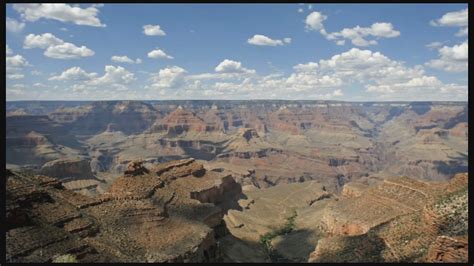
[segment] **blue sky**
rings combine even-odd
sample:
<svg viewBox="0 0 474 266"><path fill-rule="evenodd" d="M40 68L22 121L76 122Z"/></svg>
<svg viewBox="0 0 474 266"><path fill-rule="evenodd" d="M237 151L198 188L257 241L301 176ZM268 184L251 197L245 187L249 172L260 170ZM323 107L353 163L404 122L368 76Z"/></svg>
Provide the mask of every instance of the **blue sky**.
<svg viewBox="0 0 474 266"><path fill-rule="evenodd" d="M7 100L33 100L190 99L324 99L353 101L392 100L467 100L467 4L215 4L110 4L100 5L40 4L12 5L7 6L6 30Z"/></svg>

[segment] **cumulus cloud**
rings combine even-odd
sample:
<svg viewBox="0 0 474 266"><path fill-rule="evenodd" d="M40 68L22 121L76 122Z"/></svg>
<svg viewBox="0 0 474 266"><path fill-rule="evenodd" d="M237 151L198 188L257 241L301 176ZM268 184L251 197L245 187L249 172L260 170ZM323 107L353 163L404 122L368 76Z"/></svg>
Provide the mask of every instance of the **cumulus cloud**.
<svg viewBox="0 0 474 266"><path fill-rule="evenodd" d="M118 91L122 92L128 90L127 85L136 79L133 73L120 66L106 65L104 69L104 75L100 76L96 73L89 73L79 67L73 67L65 70L59 75L50 77L49 81L55 81L72 82L72 84L67 88L74 93L88 93L88 91L94 90L99 87L102 93L103 92L107 91L112 94Z"/></svg>
<svg viewBox="0 0 474 266"><path fill-rule="evenodd" d="M139 58L138 57L135 61L131 59L127 56L112 56L111 59L113 62L122 63L137 64L141 64L142 62L143 61Z"/></svg>
<svg viewBox="0 0 474 266"><path fill-rule="evenodd" d="M45 33L41 35L29 34L25 37L23 48L27 49L36 48L46 49L51 46L63 44L65 42L52 34L50 33Z"/></svg>
<svg viewBox="0 0 474 266"><path fill-rule="evenodd" d="M468 35L468 10L467 8L462 10L451 12L449 12L445 14L440 18L435 20L429 21L432 26L457 27L461 27L461 28L455 35L459 37L463 37Z"/></svg>
<svg viewBox="0 0 474 266"><path fill-rule="evenodd" d="M91 85L115 85L120 86L123 84L127 84L134 80L135 80L135 75L124 68L120 66L116 67L111 65L106 65L105 68L105 74L92 80Z"/></svg>
<svg viewBox="0 0 474 266"><path fill-rule="evenodd" d="M22 71L25 67L30 66L29 62L21 55L17 54L18 55L10 56L6 56L6 78L9 79L20 79L24 78L24 73L23 75ZM7 45L7 55L8 53L9 48ZM10 49L10 54L12 54L12 52Z"/></svg>
<svg viewBox="0 0 474 266"><path fill-rule="evenodd" d="M25 23L21 22L18 21L9 17L7 17L6 20L6 30L11 32L15 32L16 33L22 31L25 26Z"/></svg>
<svg viewBox="0 0 474 266"><path fill-rule="evenodd" d="M366 46L378 44L376 40L368 40L367 37L372 37L377 39L384 38L392 38L400 36L400 32L394 29L393 25L390 23L382 22L378 22L373 24L369 27L363 27L357 26L353 28L345 28L339 32L327 33L324 29L321 33L329 40L333 40L339 45L344 45L345 43L343 39L351 40L351 43L356 46Z"/></svg>
<svg viewBox="0 0 474 266"><path fill-rule="evenodd" d="M235 69L241 69L243 65L231 60L225 60L216 67L216 73L209 73L181 76L181 89L189 94L194 93L200 97L223 98L233 97L245 99L251 98L324 99L339 99L344 96L345 88L362 87L366 94L363 98L377 100L420 100L420 95L423 95L423 99L438 100L456 99L467 100L467 86L456 84L445 84L436 77L427 75L421 65L407 66L402 62L391 59L381 53L353 48L347 51L319 61L298 64L293 67L294 71L287 76L280 74L263 76L255 75L239 75L240 79L234 79L229 76L222 76L222 72L235 72ZM209 79L220 75L221 80L213 82Z"/></svg>
<svg viewBox="0 0 474 266"><path fill-rule="evenodd" d="M159 70L159 72L150 74L151 79L153 83L151 87L160 88L175 88L180 86L185 83L184 82L184 77L187 72L186 70L180 67L176 66L171 66L173 67L169 67Z"/></svg>
<svg viewBox="0 0 474 266"><path fill-rule="evenodd" d="M262 46L277 46L291 43L291 38L284 38L283 40L273 39L270 38L264 35L257 34L247 40L248 43L253 45Z"/></svg>
<svg viewBox="0 0 474 266"><path fill-rule="evenodd" d="M29 65L28 61L22 56L17 54L17 55L9 57L6 57L6 62L7 68L10 67L17 68L21 68Z"/></svg>
<svg viewBox="0 0 474 266"><path fill-rule="evenodd" d="M74 59L82 57L86 57L94 55L94 51L84 46L79 47L71 43L65 42L57 37L50 33L45 33L41 35L29 34L25 38L23 46L25 49L29 49L36 48L45 49L44 55L51 58L58 59Z"/></svg>
<svg viewBox="0 0 474 266"><path fill-rule="evenodd" d="M211 80L243 80L251 76L256 74L256 71L252 69L248 69L242 66L242 62L226 59L225 59L216 66L214 70L216 72L209 73L205 73L189 75L185 79L194 81L196 86L200 81Z"/></svg>
<svg viewBox="0 0 474 266"><path fill-rule="evenodd" d="M319 30L324 29L323 22L328 17L319 12L315 11L314 11L311 13L307 16L305 21L306 25L306 29L314 31L318 31Z"/></svg>
<svg viewBox="0 0 474 266"><path fill-rule="evenodd" d="M146 55L150 58L157 59L172 59L175 58L171 56L166 54L164 51L158 48L156 49L151 51Z"/></svg>
<svg viewBox="0 0 474 266"><path fill-rule="evenodd" d="M63 22L70 22L79 25L98 27L105 27L106 25L101 23L100 19L98 18L99 10L97 4L86 8L82 8L78 6L73 6L68 4L52 3L47 4L14 4L13 7L16 11L20 13L22 18L28 21L34 22L40 19L48 19L57 20Z"/></svg>
<svg viewBox="0 0 474 266"><path fill-rule="evenodd" d="M242 67L242 63L240 62L227 59L225 59L215 67L215 71L219 73L225 73L229 74L238 73L252 74L256 72L253 70Z"/></svg>
<svg viewBox="0 0 474 266"><path fill-rule="evenodd" d="M167 34L161 29L160 25L144 25L143 28L143 32L145 35L152 36L164 36Z"/></svg>
<svg viewBox="0 0 474 266"><path fill-rule="evenodd" d="M468 24L468 10L467 8L462 10L453 12L449 12L445 14L440 18L436 20L433 20L429 23L434 26L455 26L460 27L469 25Z"/></svg>
<svg viewBox="0 0 474 266"><path fill-rule="evenodd" d="M314 11L306 17L305 24L305 28L310 31L319 31L326 39L334 41L338 45L345 45L345 39L349 39L354 46L362 46L377 45L377 39L384 38L392 38L400 36L400 32L394 29L394 27L391 23L383 22L378 22L374 23L369 27L363 27L357 26L353 28L345 28L338 32L327 33L323 23L328 17L320 12ZM376 39L368 40L368 37Z"/></svg>
<svg viewBox="0 0 474 266"><path fill-rule="evenodd" d="M50 77L48 80L54 81L56 80L61 81L72 80L76 81L87 80L91 80L97 76L97 73L88 73L79 67L73 67L64 71L59 75Z"/></svg>
<svg viewBox="0 0 474 266"><path fill-rule="evenodd" d="M404 63L393 60L378 52L354 48L346 52L334 56L327 60L320 60L318 69L319 75L327 75L340 78L344 84L363 84L367 92L374 95L378 99L401 99L399 100L418 99L422 94L426 98L435 99L440 97L439 93L455 86L452 84L445 84L436 77L426 75L422 66L407 67ZM467 89L465 93L458 87L458 98L467 96Z"/></svg>
<svg viewBox="0 0 474 266"><path fill-rule="evenodd" d="M94 52L88 48L84 46L78 47L71 43L64 43L62 44L48 47L44 53L45 56L56 59L76 59L82 57L86 57L94 55Z"/></svg>
<svg viewBox="0 0 474 266"><path fill-rule="evenodd" d="M451 47L447 46L444 46L438 49L439 58L430 61L426 63L427 66L438 69L444 70L450 72L460 72L467 71L468 67L468 40L460 44Z"/></svg>

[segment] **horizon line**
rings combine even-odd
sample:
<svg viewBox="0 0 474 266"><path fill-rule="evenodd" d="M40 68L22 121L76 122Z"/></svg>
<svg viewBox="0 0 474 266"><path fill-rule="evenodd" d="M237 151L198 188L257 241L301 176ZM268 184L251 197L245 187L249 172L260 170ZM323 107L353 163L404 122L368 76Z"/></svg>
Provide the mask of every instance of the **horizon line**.
<svg viewBox="0 0 474 266"><path fill-rule="evenodd" d="M468 100L463 101L461 100L418 100L414 101L400 100L366 100L367 101L362 100L358 101L358 100L351 101L345 100L339 100L303 99L152 99L148 100L140 99L121 99L117 100L6 100L5 103L12 102L109 102L132 101L169 101L294 101L317 102L315 101L324 102L336 102L359 103L372 103L370 102L379 103L386 103L401 102L405 103L420 102L447 102L468 103Z"/></svg>

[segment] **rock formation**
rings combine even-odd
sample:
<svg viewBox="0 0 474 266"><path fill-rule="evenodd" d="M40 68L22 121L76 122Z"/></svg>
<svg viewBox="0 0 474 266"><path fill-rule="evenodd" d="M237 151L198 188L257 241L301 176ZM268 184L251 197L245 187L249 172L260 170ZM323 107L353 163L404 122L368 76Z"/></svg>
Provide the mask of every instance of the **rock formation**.
<svg viewBox="0 0 474 266"><path fill-rule="evenodd" d="M219 257L216 239L221 232L222 220L224 199L234 200L240 192L240 186L234 182L231 176L222 176L215 172L208 172L194 160L187 160L158 165L154 171L145 170L142 164L135 162L130 164L132 171L117 179L107 191L97 198L90 198L65 189L59 180L41 175L32 175L16 172L7 171L7 262L51 262L55 257L66 254L72 254L79 262L193 262L216 261Z"/></svg>
<svg viewBox="0 0 474 266"><path fill-rule="evenodd" d="M50 161L44 164L41 168L40 173L44 175L61 179L84 179L95 178L91 171L90 162L85 159L58 159L56 160Z"/></svg>
<svg viewBox="0 0 474 266"><path fill-rule="evenodd" d="M370 174L382 177L404 175L426 180L447 180L455 173L467 170L467 105L463 103L438 102L434 103L339 103L318 101L159 101L155 102L123 101L72 103L43 102L30 106L26 103L7 103L7 109L11 112L20 110L16 116L7 116L6 126L7 164L13 167L32 165L38 168L48 161L63 158L84 157L91 161L93 171L106 178L112 174L122 173L128 165L122 162L143 158L156 160L161 162L191 157L212 162L218 167L228 168L237 172L243 169L256 169L255 177L261 187L308 180L321 180L331 187L339 189L338 179L343 175L345 180L356 180Z"/></svg>

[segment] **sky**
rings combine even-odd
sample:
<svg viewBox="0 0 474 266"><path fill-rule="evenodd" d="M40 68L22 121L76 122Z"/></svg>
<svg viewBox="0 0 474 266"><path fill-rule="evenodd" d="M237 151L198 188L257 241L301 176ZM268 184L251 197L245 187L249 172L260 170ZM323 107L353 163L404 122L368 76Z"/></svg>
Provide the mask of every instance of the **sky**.
<svg viewBox="0 0 474 266"><path fill-rule="evenodd" d="M264 99L370 101L468 101L468 15L467 4L7 4L6 13L6 101L23 100L151 100L174 99Z"/></svg>

